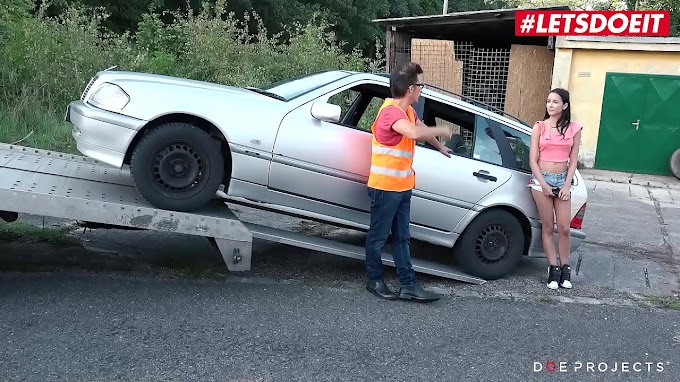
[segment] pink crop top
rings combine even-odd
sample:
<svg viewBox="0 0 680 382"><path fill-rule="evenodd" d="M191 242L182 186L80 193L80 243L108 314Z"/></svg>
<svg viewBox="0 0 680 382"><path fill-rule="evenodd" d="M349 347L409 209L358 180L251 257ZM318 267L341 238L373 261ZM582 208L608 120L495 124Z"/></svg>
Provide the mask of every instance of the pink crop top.
<svg viewBox="0 0 680 382"><path fill-rule="evenodd" d="M564 136L563 136L556 131L546 128L544 121L538 121L541 128L541 133L539 139L539 159L542 160L556 162L565 162L569 160L571 149L574 142L573 137L581 130L582 126L575 122L571 122L565 131Z"/></svg>

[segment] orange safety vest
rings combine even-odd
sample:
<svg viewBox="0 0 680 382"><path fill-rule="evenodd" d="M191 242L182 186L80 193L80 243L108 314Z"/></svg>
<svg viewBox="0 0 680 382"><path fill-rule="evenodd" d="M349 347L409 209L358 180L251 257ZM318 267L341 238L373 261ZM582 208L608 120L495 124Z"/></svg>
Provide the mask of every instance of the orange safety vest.
<svg viewBox="0 0 680 382"><path fill-rule="evenodd" d="M367 186L373 188L388 191L406 191L415 187L415 173L412 166L415 149L415 140L402 136L401 140L395 146L386 146L377 141L375 134L376 123L382 110L386 107L391 106L395 106L402 110L393 99L387 98L383 103L378 111L378 117L371 127L373 135L372 142L371 166L369 174ZM404 113L410 122L415 124L416 120L416 114L414 109L410 105Z"/></svg>

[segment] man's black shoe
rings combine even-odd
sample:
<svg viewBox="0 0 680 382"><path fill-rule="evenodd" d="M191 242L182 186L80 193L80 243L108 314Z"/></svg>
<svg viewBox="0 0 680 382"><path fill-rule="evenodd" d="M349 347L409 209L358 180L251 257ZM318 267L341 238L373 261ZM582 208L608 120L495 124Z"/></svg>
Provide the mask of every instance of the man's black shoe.
<svg viewBox="0 0 680 382"><path fill-rule="evenodd" d="M438 300L442 297L440 295L430 292L426 291L420 286L416 286L412 287L404 287L400 288L398 298L404 300L412 300L418 302L433 302Z"/></svg>
<svg viewBox="0 0 680 382"><path fill-rule="evenodd" d="M379 297L384 299L393 300L397 298L397 294L388 288L384 281L369 281L366 285L366 289L375 295Z"/></svg>

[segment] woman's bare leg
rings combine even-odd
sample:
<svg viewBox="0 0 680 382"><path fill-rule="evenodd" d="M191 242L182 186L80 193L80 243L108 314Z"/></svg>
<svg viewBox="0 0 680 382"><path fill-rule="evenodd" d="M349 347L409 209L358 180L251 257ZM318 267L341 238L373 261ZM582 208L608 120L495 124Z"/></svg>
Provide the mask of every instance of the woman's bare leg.
<svg viewBox="0 0 680 382"><path fill-rule="evenodd" d="M554 202L555 206L555 211L558 230L558 237L559 257L561 265L561 275L558 283L561 287L569 289L573 287L570 278L571 269L569 264L570 252L570 223L571 201L555 198Z"/></svg>
<svg viewBox="0 0 680 382"><path fill-rule="evenodd" d="M570 228L571 200L562 200L558 198L555 198L554 203L554 207L558 232L558 242L560 265L569 264L570 248Z"/></svg>
<svg viewBox="0 0 680 382"><path fill-rule="evenodd" d="M558 266L557 257L553 236L554 234L554 210L553 197L544 195L543 192L532 189L532 194L536 203L542 224L542 243L550 266Z"/></svg>

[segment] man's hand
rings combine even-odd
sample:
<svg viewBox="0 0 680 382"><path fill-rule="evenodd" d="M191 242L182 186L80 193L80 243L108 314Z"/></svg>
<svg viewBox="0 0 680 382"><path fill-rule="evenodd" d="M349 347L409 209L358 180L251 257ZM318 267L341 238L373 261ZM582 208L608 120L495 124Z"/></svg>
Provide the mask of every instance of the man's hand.
<svg viewBox="0 0 680 382"><path fill-rule="evenodd" d="M441 146L439 149L440 152L447 157L451 157L451 155L452 149L449 148L443 145L439 145Z"/></svg>
<svg viewBox="0 0 680 382"><path fill-rule="evenodd" d="M434 137L430 137L426 142L430 144L432 147L436 149L444 155L450 158L450 154L453 150L449 148L442 144Z"/></svg>

